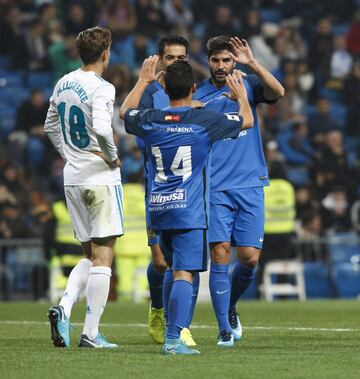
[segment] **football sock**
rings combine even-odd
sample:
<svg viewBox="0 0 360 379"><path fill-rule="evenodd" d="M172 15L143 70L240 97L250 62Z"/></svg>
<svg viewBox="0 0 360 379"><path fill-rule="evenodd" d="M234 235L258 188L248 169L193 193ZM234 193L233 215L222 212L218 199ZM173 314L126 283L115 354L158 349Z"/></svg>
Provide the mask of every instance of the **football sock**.
<svg viewBox="0 0 360 379"><path fill-rule="evenodd" d="M255 268L251 268L247 267L239 262L238 262L235 267L232 274L231 281L231 289L230 304L230 308L236 307L236 304L241 295L242 295L249 286L255 275Z"/></svg>
<svg viewBox="0 0 360 379"><path fill-rule="evenodd" d="M163 288L162 292L163 300L164 316L166 324L167 324L168 320L168 308L170 295L174 280L173 279L173 273L172 269L167 269L164 275L163 284Z"/></svg>
<svg viewBox="0 0 360 379"><path fill-rule="evenodd" d="M106 304L109 292L111 272L111 268L102 266L91 267L90 270L87 288L87 301L86 314L83 332L86 335L91 339L93 339L97 336L100 319Z"/></svg>
<svg viewBox="0 0 360 379"><path fill-rule="evenodd" d="M87 258L82 258L72 270L68 278L66 288L64 293L61 299L59 304L64 308L65 315L70 318L73 305L77 302L81 294L86 288L87 283L89 275L89 271L93 263Z"/></svg>
<svg viewBox="0 0 360 379"><path fill-rule="evenodd" d="M184 280L176 280L173 284L170 295L168 309L168 324L166 332L166 338L173 339L179 339L181 331L183 328L190 311L193 289L192 283Z"/></svg>
<svg viewBox="0 0 360 379"><path fill-rule="evenodd" d="M197 299L199 290L199 282L200 284L199 276L199 272L195 272L193 278L193 287L192 300L190 309L189 314L187 318L184 326L185 328L189 328L191 324L193 317L194 312Z"/></svg>
<svg viewBox="0 0 360 379"><path fill-rule="evenodd" d="M159 309L163 308L162 291L163 282L164 278L164 274L162 272L161 274L155 271L153 263L150 263L147 270L147 276L149 287L150 293L151 307L158 309Z"/></svg>
<svg viewBox="0 0 360 379"><path fill-rule="evenodd" d="M230 301L230 283L228 271L229 265L227 264L221 264L211 263L209 286L214 310L218 323L219 331L230 331L231 329L228 318L229 305Z"/></svg>

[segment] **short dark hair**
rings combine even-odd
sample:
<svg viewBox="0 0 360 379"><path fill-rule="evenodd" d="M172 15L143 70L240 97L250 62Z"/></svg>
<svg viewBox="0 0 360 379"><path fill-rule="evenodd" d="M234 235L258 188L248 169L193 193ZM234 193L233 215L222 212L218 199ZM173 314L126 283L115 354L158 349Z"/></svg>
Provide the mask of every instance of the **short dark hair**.
<svg viewBox="0 0 360 379"><path fill-rule="evenodd" d="M191 65L186 61L182 60L178 60L173 63L167 67L164 79L165 83L165 88L170 99L171 100L178 100L184 98L188 96L194 83L193 71Z"/></svg>
<svg viewBox="0 0 360 379"><path fill-rule="evenodd" d="M164 37L159 40L158 47L158 55L162 57L164 53L165 47L166 46L177 45L184 46L186 51L186 54L188 54L189 47L189 43L184 37L176 35L177 36L174 36Z"/></svg>
<svg viewBox="0 0 360 379"><path fill-rule="evenodd" d="M229 50L227 51L233 52L233 48L231 44L230 43L230 36L221 35L219 36L213 37L208 40L206 45L207 49L207 54L208 58L217 53L224 50Z"/></svg>
<svg viewBox="0 0 360 379"><path fill-rule="evenodd" d="M76 39L76 45L81 59L85 65L91 64L96 62L100 57L103 52L109 48L112 42L112 36L110 30L102 27L96 26L97 27L90 28L80 32Z"/></svg>

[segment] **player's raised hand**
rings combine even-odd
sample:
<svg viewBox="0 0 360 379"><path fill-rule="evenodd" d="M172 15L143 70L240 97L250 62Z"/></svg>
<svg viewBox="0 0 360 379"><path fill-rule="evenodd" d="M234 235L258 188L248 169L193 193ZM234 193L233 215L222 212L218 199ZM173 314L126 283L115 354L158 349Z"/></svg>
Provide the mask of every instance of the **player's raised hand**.
<svg viewBox="0 0 360 379"><path fill-rule="evenodd" d="M246 90L243 82L242 75L238 72L232 72L234 73L228 75L226 78L226 82L231 92L222 94L230 99L235 101L242 97L247 96Z"/></svg>
<svg viewBox="0 0 360 379"><path fill-rule="evenodd" d="M229 42L233 48L234 52L235 53L230 53L231 58L238 63L247 65L251 63L255 59L247 41L245 39L241 39L237 37L232 37Z"/></svg>
<svg viewBox="0 0 360 379"><path fill-rule="evenodd" d="M156 73L156 68L159 60L159 56L158 55L154 55L145 59L139 72L139 80L146 81L144 82L150 83L159 79L164 73L163 71Z"/></svg>

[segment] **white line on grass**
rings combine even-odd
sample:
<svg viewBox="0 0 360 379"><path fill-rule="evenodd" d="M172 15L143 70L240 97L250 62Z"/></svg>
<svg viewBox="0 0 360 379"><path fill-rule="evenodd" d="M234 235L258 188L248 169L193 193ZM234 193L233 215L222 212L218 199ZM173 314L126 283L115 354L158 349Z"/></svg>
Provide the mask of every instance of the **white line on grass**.
<svg viewBox="0 0 360 379"><path fill-rule="evenodd" d="M286 330L290 331L323 332L360 332L360 329L350 328L334 328L312 327L298 327L266 326L243 326L243 329L254 330ZM35 321L27 321L5 320L0 320L0 325L36 325L40 326L47 325L49 324L47 322ZM147 324L139 323L102 323L101 326L106 327L118 327L122 328L131 327L139 327L143 328L148 326ZM215 325L208 325L194 324L190 327L193 329L215 329L218 327ZM82 326L84 323L71 323L75 326Z"/></svg>

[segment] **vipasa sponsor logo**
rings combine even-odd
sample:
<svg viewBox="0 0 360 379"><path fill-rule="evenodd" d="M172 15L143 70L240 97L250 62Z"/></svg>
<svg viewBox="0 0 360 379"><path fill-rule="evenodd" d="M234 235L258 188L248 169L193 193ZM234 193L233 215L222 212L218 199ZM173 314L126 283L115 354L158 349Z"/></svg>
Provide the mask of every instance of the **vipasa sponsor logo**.
<svg viewBox="0 0 360 379"><path fill-rule="evenodd" d="M150 195L150 205L160 205L172 202L185 202L186 200L186 190L184 189L180 189L173 192L152 193Z"/></svg>

